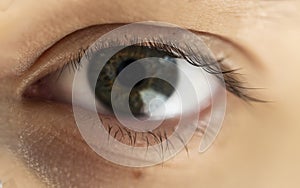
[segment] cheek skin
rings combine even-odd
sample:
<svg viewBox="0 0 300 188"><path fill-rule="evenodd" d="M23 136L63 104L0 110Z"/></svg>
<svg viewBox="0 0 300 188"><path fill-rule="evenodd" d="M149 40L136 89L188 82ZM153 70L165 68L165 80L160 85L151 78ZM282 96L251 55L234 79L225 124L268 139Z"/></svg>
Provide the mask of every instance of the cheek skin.
<svg viewBox="0 0 300 188"><path fill-rule="evenodd" d="M30 101L16 102L14 108L7 114L13 114L13 116L9 117L10 127L13 133L14 139L18 142L13 144L9 142L9 146L26 165L37 178L48 184L55 185L62 187L76 186L81 187L93 187L97 185L105 185L105 187L115 187L121 185L128 187L132 185L138 185L143 186L147 185L151 186L159 171L164 174L164 178L161 183L166 185L173 184L168 175L170 173L175 175L179 172L176 169L184 166L179 163L188 160L185 150L169 162L152 168L128 168L112 164L100 157L88 147L81 137L75 124L72 111L69 106L47 102ZM181 178L181 184L187 183L185 178Z"/></svg>
<svg viewBox="0 0 300 188"><path fill-rule="evenodd" d="M13 1L14 0L4 0L0 2L0 12L4 12L8 9L10 9L8 8L12 5Z"/></svg>
<svg viewBox="0 0 300 188"><path fill-rule="evenodd" d="M45 183L53 184L62 187L93 187L99 185L106 187L115 187L121 185L127 187L134 185L138 187L164 187L169 186L180 187L188 185L191 187L197 187L200 185L206 185L212 187L220 187L220 181L222 185L230 187L237 183L249 182L248 177L257 179L259 175L256 171L260 165L259 161L264 161L269 158L269 154L261 151L263 155L255 156L257 149L255 141L253 146L249 143L253 138L253 134L248 134L244 132L246 126L241 123L246 119L253 122L253 116L260 117L256 114L244 115L248 113L246 108L244 111L240 108L242 104L238 100L230 99L234 104L227 109L228 113L241 118L230 117L226 117L222 132L213 146L203 154L196 152L200 142L200 138L195 136L188 145L189 151L189 157L184 150L174 158L164 164L148 168L128 168L115 165L101 158L87 146L81 137L76 127L70 107L65 105L42 102L25 101L21 103L14 104L15 108L9 113L13 115L10 124L17 134L15 139L18 143L12 146L12 149L17 152L17 156L28 165L34 174ZM241 177L236 180L237 175ZM266 167L262 164L261 168ZM240 172L244 172L242 176ZM234 180L234 184L230 181Z"/></svg>
<svg viewBox="0 0 300 188"><path fill-rule="evenodd" d="M107 185L104 187L115 187L120 184L129 186L137 180L142 178L142 173L137 169L122 167L112 164L102 159L85 144L78 131L72 116L72 112L69 107L62 105L57 105L37 102L35 103L26 102L18 107L15 114L19 114L20 119L13 123L20 128L17 148L18 154L26 164L28 164L38 177L45 182L62 187L92 187L96 185ZM31 115L36 113L36 116Z"/></svg>

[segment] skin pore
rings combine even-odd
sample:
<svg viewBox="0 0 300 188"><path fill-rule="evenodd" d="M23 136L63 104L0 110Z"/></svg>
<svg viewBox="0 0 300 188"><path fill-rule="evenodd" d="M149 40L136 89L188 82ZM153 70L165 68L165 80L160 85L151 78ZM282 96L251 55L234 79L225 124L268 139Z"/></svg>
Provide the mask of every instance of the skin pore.
<svg viewBox="0 0 300 188"><path fill-rule="evenodd" d="M55 0L45 3L32 0L22 1L16 0L4 9L0 9L0 162L0 180L4 183L4 187L43 187L51 185L59 187L202 187L297 187L299 183L298 176L300 169L300 158L298 115L300 83L299 73L300 61L299 51L300 43L300 1L245 1L237 0L223 1L219 0L213 1L198 0L174 1L136 1L132 0L114 1L95 0L79 1L63 1ZM42 53L65 36L77 30L94 25L114 23L128 23L148 20L168 22L193 30L210 33L224 37L242 46L263 64L261 68L254 63L234 62L237 67L242 67L247 81L252 85L264 89L256 92L271 103L254 103L250 105L228 93L226 114L223 127L213 146L204 153L198 153L199 140L193 140L188 144L189 158L184 151L162 165L145 168L128 168L115 165L101 158L88 147L82 139L76 127L70 106L56 102L22 100L20 89L26 86L26 79L35 76L30 74L31 68ZM36 65L35 69L42 68Z"/></svg>

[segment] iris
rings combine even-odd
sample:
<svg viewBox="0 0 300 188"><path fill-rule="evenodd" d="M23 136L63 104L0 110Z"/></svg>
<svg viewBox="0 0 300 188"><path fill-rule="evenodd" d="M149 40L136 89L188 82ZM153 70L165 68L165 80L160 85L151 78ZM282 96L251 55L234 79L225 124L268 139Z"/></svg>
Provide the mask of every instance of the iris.
<svg viewBox="0 0 300 188"><path fill-rule="evenodd" d="M115 88L120 91L118 97L113 99L116 104L117 102L122 109L117 109L122 111L124 105L124 114L126 102L128 102L132 114L136 116L146 116L150 115L151 111L161 106L174 92L174 83L177 83L179 74L174 62L176 65L176 59L168 54L169 53L160 50L145 46L129 46L124 48L112 56L104 66L98 77L95 89L95 95L98 100L109 109L112 110L112 102L111 93L114 82L118 79L120 88ZM169 80L172 80L172 85L166 81L159 78L149 77L138 81L130 91L129 100L122 91L122 87L130 87L130 84L135 76L149 75L153 75L153 73L162 75ZM151 63L151 66L147 66L147 68L141 64L136 64L134 73L127 74L123 75L121 80L118 76L125 68L136 61L147 57L147 63ZM165 62L167 61L171 63L161 63L160 58ZM162 101L158 103L153 103L153 101ZM151 57L156 57L152 59Z"/></svg>

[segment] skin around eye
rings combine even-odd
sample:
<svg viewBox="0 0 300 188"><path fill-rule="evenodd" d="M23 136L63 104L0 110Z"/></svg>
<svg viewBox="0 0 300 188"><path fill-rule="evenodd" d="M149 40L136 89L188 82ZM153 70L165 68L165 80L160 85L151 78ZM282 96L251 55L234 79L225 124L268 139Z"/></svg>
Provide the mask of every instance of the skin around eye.
<svg viewBox="0 0 300 188"><path fill-rule="evenodd" d="M124 139L124 133L128 135L129 141L124 142L129 143L135 147L137 143L146 147L147 155L152 156L149 148L153 143L160 144L166 144L165 149L170 143L174 148L179 147L185 147L185 143L190 139L192 135L187 135L186 131L181 132L181 125L187 130L192 131L206 125L198 125L199 117L205 109L210 107L211 96L217 96L216 92L224 88L217 82L217 78L203 70L201 67L194 66L185 60L170 56L167 52L155 48L133 46L118 52L106 62L104 59L106 55L107 49L97 51L93 54L89 53L88 61L85 63L80 62L79 67L71 72L67 69L58 70L57 74L51 75L40 81L44 87L31 89L25 95L30 97L34 90L45 90L47 87L47 96L52 96L52 99L56 99L62 101L62 96L66 97L64 102L68 102L73 105L78 105L88 109L93 109L93 101L96 101L97 113L103 115L104 113L101 109L108 111L107 106L103 106L103 101L106 102L107 98L101 98L107 87L102 90L98 91L101 87L105 86L109 83L114 84L115 80L110 77L100 78L103 72L99 71L95 77L97 81L96 86L94 91L90 83L90 78L94 71L100 67L99 62L106 65L111 69L110 71L119 70L121 75L126 68L136 62L131 62L122 69L118 68L122 63L128 61L124 58L132 58L130 55L124 56L124 50L138 58L144 61L139 67L144 69L146 77L141 73L142 78L132 85L133 89L129 87L130 92L134 91L135 84L140 82L139 86L146 87L148 84L141 83L145 78L149 78L153 82L153 77L164 79L171 83L173 88L176 92L170 93L167 99L154 109L144 101L144 108L148 108L150 113L146 114L147 121L142 121L136 122L129 119L130 111L124 113L123 107L128 99L120 97L124 95L120 89L116 91L116 95L111 97L112 108L114 107L114 113L110 112L109 115L115 115L124 127L108 121L105 129L108 134L119 141ZM176 122L175 118L180 118L178 123L174 125L164 122L160 123L168 128L160 127L159 121L170 120ZM171 156L164 156L162 160L167 160L177 152L169 150L161 152L163 156L167 152ZM119 154L115 154L115 161L119 162L120 158L128 161L124 155L124 151ZM154 82L157 92L165 91L167 89ZM159 93L154 93L150 99L150 104L154 100L158 101ZM119 79L122 85L114 87L121 88L128 87L123 84L127 76ZM121 112L121 116L125 116L126 120L120 120L117 115L117 112ZM126 74L138 77L136 70ZM174 144L174 135L181 146ZM162 159L160 155L158 159L154 159L155 163ZM216 80L212 83L207 83L209 79ZM114 92L113 88L110 87L108 92ZM102 146L105 141L97 137L101 142ZM191 86L193 91L186 92ZM88 127L87 123L83 123L84 128ZM114 102L121 106L113 106ZM131 92L128 96L130 102L131 96ZM115 72L116 79L118 77L117 72ZM151 162L153 159L145 159ZM110 150L109 145L105 148ZM105 65L103 70L107 71ZM167 76L173 74L173 77ZM92 103L88 102L90 98ZM117 128L111 125L117 125ZM132 107L131 103L128 107ZM99 134L103 134L100 130ZM127 158L132 158L128 155ZM135 131L140 133L139 135ZM128 165L127 163L122 165Z"/></svg>
<svg viewBox="0 0 300 188"><path fill-rule="evenodd" d="M174 43L169 43L166 45L157 45L155 42L139 41L133 38L133 42L138 42L139 46L148 45L150 51L154 51L157 50L162 52L166 49L164 58L168 61L173 58L185 60L183 61L174 61L176 66L178 64L180 69L185 70L183 75L188 75L187 77L190 82L181 84L182 80L182 74L179 74L178 84L181 92L187 96L179 98L186 101L180 103L176 97L170 96L170 100L166 101L164 108L159 108L151 114L155 120L160 120L167 115L171 118L177 117L176 113L180 112L189 116L190 122L186 123L187 125L192 124L192 126L184 126L187 127L191 127L190 131L197 129L201 129L206 127L210 124L209 136L205 134L203 138L206 144L200 146L201 150L207 149L209 144L212 143L220 128L222 118L211 118L207 121L204 121L200 124L192 122L192 116L197 116L205 109L210 107L210 97L218 98L220 90L224 90L224 86L229 86L231 92L242 99L247 100L254 100L247 94L243 94L242 90L246 90L246 87L238 87L239 81L236 77L231 77L230 75L235 76L231 70L218 70L217 64L221 64L224 69L226 61L220 60L222 61L216 60L204 43L202 42L206 40L210 41L208 36L205 40L200 40L198 47L193 39L192 42L185 41L184 45L179 45L177 46L190 50L185 52L176 48ZM103 115L111 114L111 109L107 109L107 106L103 106L103 101L96 99L95 94L95 90L91 86L89 77L91 77L90 70L95 71L96 73L95 79L99 79L98 64L89 69L88 63L85 64L80 61L85 55L88 62L94 60L98 63L110 61L93 58L94 54L100 54L95 57L105 58L106 54L100 51L110 49L111 45L125 45L119 42L123 40L116 37L112 37L112 43L110 43L109 35L104 36L109 38L103 44L95 42L95 45L90 46L91 50L87 49L79 50L79 52L74 55L61 54L60 58L65 56L69 59L63 68L56 70L54 74L51 74L41 79L35 84L32 85L25 93L24 97L31 97L55 100L77 105L85 108L93 110L93 106L96 101L97 108L96 112ZM140 125L145 123L132 121L134 118L130 120L126 119L117 119L123 124L127 125L126 127L132 130L145 131L153 130L158 127L153 127L154 124L143 126ZM117 126L118 130L111 134L112 126L104 126L105 130L101 131L107 134L107 131L110 136L117 138L119 134L123 135L121 129ZM168 140L169 131L157 131L159 135L155 135L160 142L163 143ZM183 140L181 135L177 136L177 141L180 141L181 148L185 147L185 143L192 137L186 135ZM58 54L51 52L60 49L63 45L58 44L58 48L56 45L48 51L50 55L58 56L56 55ZM73 38L71 33L70 39L68 36L59 43L66 44L71 43L72 39L76 39L76 37ZM197 96L191 97L186 94L191 92L183 92L185 91L190 90L191 85L195 90ZM126 143L136 143L137 136L129 136L130 140ZM224 84L220 84L215 80L222 81L222 74L227 75ZM148 139L146 139L142 136L144 143L147 147L146 151L148 151L148 145L151 145ZM159 30L161 35L164 31L165 32L161 26L156 28L151 26L155 34L155 29ZM177 134L179 132L173 131L179 128L175 126L170 126L172 131ZM117 94L113 101L119 101L118 91ZM126 35L126 40L130 41L128 36L136 37L131 34ZM219 109L219 111L224 111L224 108L216 107L211 109ZM149 24L141 24L142 28L149 27ZM202 84L202 81L206 81L210 80L211 83L207 84ZM218 116L223 113L208 113L210 116L214 114ZM116 156L115 161L119 162L120 158L117 153ZM135 27L138 31L138 36L144 32ZM79 78L75 81L74 77L78 72ZM177 152L173 153L168 157L164 158L165 161ZM77 97L74 103L74 92ZM96 123L99 118L97 114L95 121ZM86 129L86 123L83 123L83 128ZM170 27L165 27L168 30L175 28ZM161 42L163 41L160 37L157 42ZM185 35L179 32L180 36L181 37ZM123 109L118 106L114 109ZM95 143L88 143L91 145L95 145ZM69 71L69 75L66 74L67 70ZM202 78L198 73L202 73ZM196 105L195 101L200 101ZM186 107L182 108L182 103ZM131 114L130 109L128 109L129 114ZM119 37L124 35L115 35ZM55 59L49 61L51 62L55 61ZM214 123L210 122L211 120L215 121ZM62 58L58 61L65 60ZM218 103L223 104L220 100ZM122 31L124 27L120 27ZM73 35L77 36L77 32ZM81 38L85 42L85 38ZM214 44L210 44L210 46L214 46ZM66 79L65 83L62 79ZM124 132L128 132L127 128ZM123 140L122 136L119 140ZM132 134L129 130L129 134L132 135ZM88 31L91 28L87 28ZM186 39L188 37L182 37ZM83 49L80 46L79 49ZM106 139L108 136L104 136ZM125 157L121 157L123 160ZM121 103L117 102L118 105ZM43 93L38 91L43 91ZM123 152L118 152L122 154Z"/></svg>
<svg viewBox="0 0 300 188"><path fill-rule="evenodd" d="M34 83L28 91L34 91L32 92L28 92L34 95L28 95L35 98L39 98L36 96L40 96L44 99L53 99L52 89L48 87L44 87L41 91L39 86L48 86L51 81L56 87L59 86L54 84L60 82L64 83L60 80L64 77L66 80L70 79L65 83L72 83L72 76L68 77L69 76L60 76L60 79L58 80L57 77L51 74L47 75L48 74L56 71L58 66L53 66L60 64L61 67L67 63L65 62L70 62L70 57L75 57L75 59L79 57L73 53L68 53L72 50L65 47L65 45L59 44L48 50L45 57L44 55L36 64L41 64L42 62L52 64L51 68L47 67L43 71L39 72L35 78L35 80L38 78L43 78L39 80L40 83L36 85ZM112 130L110 126L106 126L106 131L111 133L111 135L115 136L121 140L125 143L129 144L133 143L132 138L126 137L128 138L121 137L122 134L118 134L116 133L119 129ZM66 99L70 99L70 95L66 95L67 91L71 91L73 88L66 86L68 84L61 88L65 91L55 100L65 102L64 97ZM145 145L145 143L150 145L157 142L156 139L149 137L148 142L140 143L136 142L137 145ZM68 37L62 41L62 44L66 43L67 44L73 44L73 47L76 46L76 42L73 41ZM72 66L68 67L68 66L63 69L65 74L69 69L72 73ZM168 127L176 122L176 121L170 121L165 124ZM77 32L73 39L78 42ZM162 132L158 131L160 135L164 136L164 131ZM107 118L107 122L109 120L111 123L111 118ZM168 136L168 133L173 131L171 128L170 132L166 131ZM40 95L39 91L45 92ZM205 127L205 120L202 126ZM225 49L235 49L231 47ZM84 37L80 38L85 41ZM216 45L212 44L211 46L213 47ZM60 59L55 58L60 56ZM43 66L38 68L43 69ZM83 102L82 106L86 105ZM232 57L229 59L234 60ZM84 84L88 86L88 83ZM201 136L201 131L199 131L199 132ZM210 41L209 38L208 36L208 41ZM220 43L225 46L227 45ZM87 89L86 91L91 91ZM184 145L181 143L182 147ZM183 156L186 158L186 155ZM82 47L78 47L79 49ZM46 77L42 77L46 75ZM87 93L84 94L87 95Z"/></svg>
<svg viewBox="0 0 300 188"><path fill-rule="evenodd" d="M118 70L122 70L119 74L121 75L131 66L131 62L125 66L123 70L119 67L125 61L124 58L133 58L124 56L124 51L141 59L141 63L139 67L145 69L145 74L137 75L137 71L127 73L119 79L114 80L108 77L108 83L121 80L119 86L114 86L108 92L112 93L111 107L113 108L113 114L126 129L122 129L118 126L119 130L114 132L113 137L118 137L118 133L125 133L129 134L130 144L134 146L137 142L141 143L142 141L136 139L136 131L146 135L146 137L141 136L144 143L144 150L151 159L144 159L144 156L139 156L142 152L137 151L125 154L131 156L124 157L125 151L121 151L124 145L117 146L121 150L117 152L116 147L117 143L113 144L115 147L113 156L101 153L104 158L113 158L112 161L122 165L147 166L152 163L155 164L162 162L171 158L180 150L184 148L194 132L201 127L206 127L208 123L218 126L222 124L209 122L198 124L199 116L205 109L210 107L211 97L217 97L217 93L225 89L217 81L221 77L216 77L201 67L205 63L206 69L213 70L215 74L223 74L217 70L217 63L208 64L215 61L199 38L198 48L193 47L193 50L201 50L201 54L199 54L199 66L191 65L190 61L178 57L178 55L170 55L174 52L190 58L196 57L196 54L184 54L178 49L172 48L173 52L166 51L153 45L156 43L150 43L142 42L151 46L133 46L113 54L113 57L109 57L109 53L110 48L99 49L91 47L93 51L85 50L87 51L82 58L83 62L76 62L78 66L73 73L68 75L65 68L57 71L57 74L48 76L37 84L44 87L31 88L24 95L28 97L35 97L31 95L40 89L44 91L47 87L47 100L51 96L53 100L63 101L62 97L66 96L65 102L72 104L75 117L77 111L74 105L93 110L93 103L96 102L97 109L95 118L98 119L98 114L103 115L103 113L100 109L111 110L102 104L108 100L99 97L106 91L100 90L98 94L99 81L106 85L101 78L101 71L96 71L101 67L100 64L107 64L111 68ZM160 100L157 93L150 98L149 105L144 99L144 113L148 111L146 120L138 121L129 116L132 112L130 109L124 113L123 107L126 106L127 96L122 93L122 89L127 85L122 84L125 81L126 75L133 75L139 79L135 82L131 83L133 88L125 88L130 92L134 91L134 87L138 83L143 86L140 81L146 79L160 78L163 82L165 78L171 85L176 92L170 93L167 99L154 109L152 100L156 101ZM87 138L99 138L91 142L98 142L103 146L107 137L112 136L111 131L113 126L103 126L107 129L98 132L99 136L87 136ZM168 138L169 132L159 127L163 120L174 119L179 118L178 125L168 125L168 129L173 130L172 135ZM163 151L159 156L153 157L159 148L155 148L151 145L152 141L147 137L151 135L162 148L168 148L169 143L173 146L173 150ZM81 119L76 119L76 124L84 129L88 129L89 122L84 122L86 118ZM141 159L141 163L133 164L136 160L128 163L129 159L137 157ZM158 92L164 91L166 88L156 84L155 89ZM208 138L212 141L205 142L211 144L219 129L219 128L213 129L215 136ZM97 80L95 88L90 83L92 78ZM112 150L109 145L103 150L98 150L99 152ZM148 27L150 25L140 24L139 27ZM64 77L71 82L63 82ZM129 102L131 99L131 95L128 91ZM79 117L83 117L81 112L78 112ZM97 144L90 142L91 147ZM165 28L170 31L170 26ZM176 35L183 36L180 32ZM119 88L114 92L114 87ZM192 86L193 89L186 93ZM187 43L187 37L183 37ZM96 41L96 47L100 46ZM161 25L158 30L162 31ZM105 44L110 41L104 40ZM194 46L197 42L193 40ZM139 34L142 31L137 30ZM105 60L108 55L108 61ZM173 74L173 77L167 76ZM149 100L149 91L147 95ZM96 130L90 133L96 133ZM124 138L122 136L118 141ZM132 65L136 65L134 61ZM178 71L178 75L174 74ZM132 107L131 103L128 107ZM108 136L104 135L108 132ZM95 76L93 72L97 73ZM223 113L216 113L219 115Z"/></svg>
<svg viewBox="0 0 300 188"><path fill-rule="evenodd" d="M227 1L178 1L170 3L169 1L143 1L139 3L126 1L111 2L105 1L78 1L72 3L68 1L52 1L47 4L29 0L25 2L16 1L5 13L1 14L0 51L1 80L0 131L1 154L0 161L0 179L6 187L44 187L43 181L49 186L64 187L115 187L119 186L154 187L229 187L298 187L299 153L298 145L299 141L298 111L299 101L299 52L299 1ZM228 94L227 113L221 134L212 148L204 154L194 153L194 149L189 149L189 159L180 155L162 166L144 169L124 168L107 163L89 149L80 138L73 121L71 110L61 103L42 100L18 99L26 87L64 64L62 59L55 61L59 66L46 67L40 65L50 63L54 59L46 55L34 65L34 69L29 69L37 57L51 45L71 32L90 25L117 22L131 22L140 20L161 20L227 37L244 46L260 59L264 70L259 67L255 60L249 61L241 56L234 50L230 53L228 64L237 64L244 76L243 80L253 87L265 88L252 93L263 93L260 98L273 101L272 103L247 105ZM74 42L57 51L55 56L60 57L75 46ZM230 49L222 44L213 46L219 52ZM196 149L198 144L189 146Z"/></svg>

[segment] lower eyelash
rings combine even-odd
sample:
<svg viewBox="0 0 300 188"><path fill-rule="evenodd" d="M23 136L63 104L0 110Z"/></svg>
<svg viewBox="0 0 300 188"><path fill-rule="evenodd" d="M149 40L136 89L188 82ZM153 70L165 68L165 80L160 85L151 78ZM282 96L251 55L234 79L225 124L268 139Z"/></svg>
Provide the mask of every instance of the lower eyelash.
<svg viewBox="0 0 300 188"><path fill-rule="evenodd" d="M152 145L156 145L156 144L160 146L160 151L157 151L157 153L162 159L163 157L165 152L170 152L170 148L171 148L175 149L173 144L172 143L168 138L168 134L165 128L159 128L155 130L146 132L136 132L132 131L129 129L118 124L114 124L104 123L105 122L105 118L99 118L106 129L108 133L108 142L111 136L118 141L131 146L134 147L142 147L146 146L147 148ZM175 128L171 130L169 130L182 144L187 154L188 155L189 155L189 151L187 146L184 142L184 139L179 135L181 134L176 133L176 129ZM167 147L163 148L162 142L166 140L166 146ZM203 133L199 128L198 132L203 134Z"/></svg>

